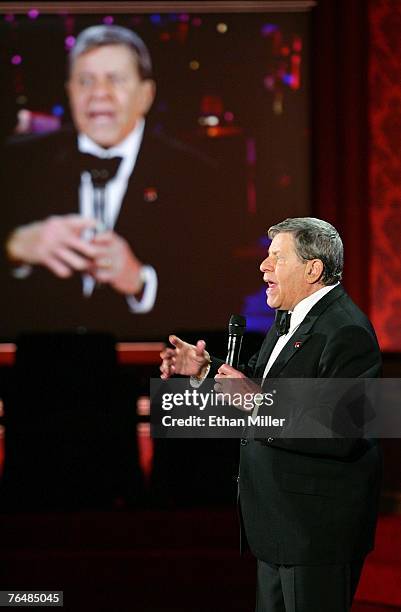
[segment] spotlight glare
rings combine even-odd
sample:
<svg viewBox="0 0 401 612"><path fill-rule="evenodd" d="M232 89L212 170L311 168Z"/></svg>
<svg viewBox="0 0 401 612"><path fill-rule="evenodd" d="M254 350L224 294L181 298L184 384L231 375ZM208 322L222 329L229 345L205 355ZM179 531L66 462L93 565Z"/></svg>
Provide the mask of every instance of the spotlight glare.
<svg viewBox="0 0 401 612"><path fill-rule="evenodd" d="M228 31L228 27L226 23L221 22L217 24L216 28L219 33L223 34L227 32Z"/></svg>
<svg viewBox="0 0 401 612"><path fill-rule="evenodd" d="M27 14L29 18L30 19L34 20L35 19L39 16L40 13L39 12L36 8L33 8L29 10Z"/></svg>

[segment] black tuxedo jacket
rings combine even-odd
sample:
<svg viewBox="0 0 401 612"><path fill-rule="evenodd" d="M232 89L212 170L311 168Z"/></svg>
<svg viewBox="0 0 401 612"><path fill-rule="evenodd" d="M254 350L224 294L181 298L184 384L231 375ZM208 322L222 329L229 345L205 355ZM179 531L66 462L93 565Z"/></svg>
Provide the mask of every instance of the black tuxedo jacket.
<svg viewBox="0 0 401 612"><path fill-rule="evenodd" d="M155 267L160 281L155 308L148 314L131 314L124 297L105 285L97 289L90 298L83 298L81 277L77 274L71 279L58 279L46 270L36 267L30 277L23 280L13 280L10 274L3 273L2 286L8 307L3 310L0 326L0 337L12 339L20 329L49 330L75 329L80 326L114 332L126 339L150 338L188 328L196 317L207 328L216 328L215 312L209 308L210 300L207 290L211 284L215 287L214 294L218 298L224 318L216 327L225 325L233 295L222 283L226 260L230 260L232 248L227 241L221 241L222 231L229 237L235 233L226 232L224 191L218 189L217 171L211 162L181 143L145 130L144 137L114 230L129 242L138 259ZM16 227L57 214L78 213L78 190L80 175L77 159L77 136L71 129L49 135L26 137L7 147L1 167L3 197L0 212L0 237L3 245L8 233ZM205 251L211 253L210 260L222 263L212 272L204 259ZM190 309L187 295L192 299ZM233 215L232 223L239 224Z"/></svg>
<svg viewBox="0 0 401 612"><path fill-rule="evenodd" d="M333 439L303 439L274 436L261 440L243 440L241 446L239 490L242 519L250 549L256 557L267 562L285 564L345 563L364 556L373 546L376 521L380 472L380 458L376 444L367 440ZM378 377L381 370L381 357L375 334L369 321L339 285L325 295L311 310L284 348L273 365L265 382L268 387L269 378L339 378ZM259 352L250 361L246 369L247 376L261 378L277 337L274 327L268 333Z"/></svg>

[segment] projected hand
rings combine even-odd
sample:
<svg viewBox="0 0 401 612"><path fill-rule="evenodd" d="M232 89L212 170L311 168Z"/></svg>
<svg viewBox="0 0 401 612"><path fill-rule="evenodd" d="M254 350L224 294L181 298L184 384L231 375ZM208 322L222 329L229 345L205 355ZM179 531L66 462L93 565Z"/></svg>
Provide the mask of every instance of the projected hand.
<svg viewBox="0 0 401 612"><path fill-rule="evenodd" d="M40 265L46 267L55 275L61 278L68 278L76 271L86 271L95 252L94 247L82 238L82 231L89 229L93 229L97 222L93 219L86 219L78 215L66 215L64 216L52 216L42 221L35 222L15 229L9 237L6 243L6 252L9 259L16 264Z"/></svg>
<svg viewBox="0 0 401 612"><path fill-rule="evenodd" d="M116 290L121 293L127 295L134 295L139 293L143 287L143 281L140 275L142 264L132 251L127 241L113 231L107 231L95 235L90 244L95 248L95 252L90 272L97 281L109 284Z"/></svg>
<svg viewBox="0 0 401 612"><path fill-rule="evenodd" d="M190 376L196 376L200 377L205 374L207 367L210 362L210 356L206 349L205 341L199 340L196 345L189 344L174 335L169 336L170 343L175 347L174 349L168 347L161 352L162 363L160 367L161 375L161 379L167 379L174 374Z"/></svg>

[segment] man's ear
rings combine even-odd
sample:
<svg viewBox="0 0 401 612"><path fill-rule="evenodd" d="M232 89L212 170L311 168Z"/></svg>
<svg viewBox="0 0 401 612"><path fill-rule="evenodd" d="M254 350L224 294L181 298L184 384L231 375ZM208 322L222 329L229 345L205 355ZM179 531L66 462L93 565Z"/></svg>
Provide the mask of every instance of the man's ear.
<svg viewBox="0 0 401 612"><path fill-rule="evenodd" d="M146 115L151 107L153 103L155 97L156 91L156 83L151 79L146 79L141 82L141 114Z"/></svg>
<svg viewBox="0 0 401 612"><path fill-rule="evenodd" d="M319 259L314 259L307 262L305 274L307 283L312 284L320 281L323 274L324 268L323 262Z"/></svg>

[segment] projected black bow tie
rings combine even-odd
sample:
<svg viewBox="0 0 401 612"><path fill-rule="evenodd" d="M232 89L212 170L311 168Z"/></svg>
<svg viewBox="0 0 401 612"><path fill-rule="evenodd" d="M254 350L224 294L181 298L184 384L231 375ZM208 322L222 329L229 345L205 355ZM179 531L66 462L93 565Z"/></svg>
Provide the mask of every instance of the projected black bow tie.
<svg viewBox="0 0 401 612"><path fill-rule="evenodd" d="M275 322L276 332L279 337L283 335L287 334L290 328L291 317L291 313L285 310L276 310L275 318Z"/></svg>
<svg viewBox="0 0 401 612"><path fill-rule="evenodd" d="M104 187L108 181L114 178L122 161L122 157L102 158L86 153L80 153L79 159L80 167L80 172L89 172L93 183L94 187Z"/></svg>
<svg viewBox="0 0 401 612"><path fill-rule="evenodd" d="M89 171L93 186L93 212L94 216L99 222L100 232L107 228L105 192L105 187L108 181L114 178L117 172L122 159L121 157L105 158L100 158L87 153L80 153L79 157L80 173Z"/></svg>

